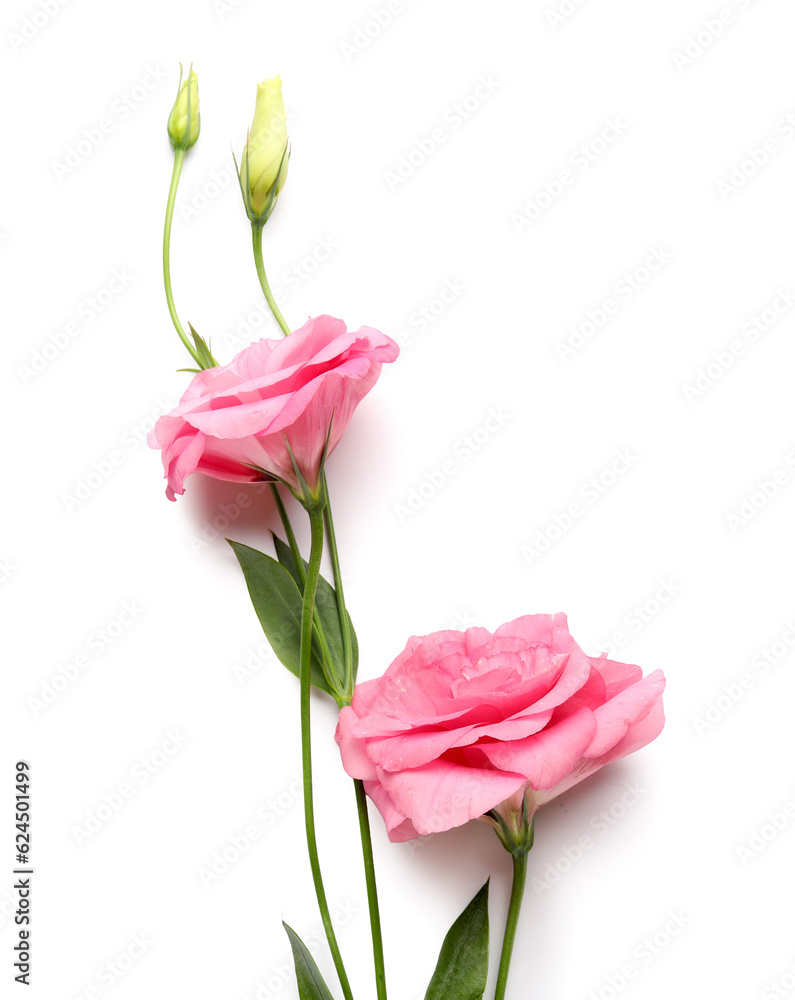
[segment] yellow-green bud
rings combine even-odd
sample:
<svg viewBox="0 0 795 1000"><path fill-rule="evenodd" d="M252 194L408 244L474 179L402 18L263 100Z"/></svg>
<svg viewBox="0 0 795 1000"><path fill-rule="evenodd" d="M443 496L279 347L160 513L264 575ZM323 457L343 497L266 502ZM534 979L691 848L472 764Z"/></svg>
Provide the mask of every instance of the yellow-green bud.
<svg viewBox="0 0 795 1000"><path fill-rule="evenodd" d="M280 76L258 83L254 117L242 155L240 170L241 187L248 214L252 221L266 221L286 180L289 159L285 108L282 96Z"/></svg>
<svg viewBox="0 0 795 1000"><path fill-rule="evenodd" d="M176 149L188 150L195 144L199 136L200 128L200 118L198 82L196 73L190 68L188 78L182 83L182 67L180 67L180 82L176 99L168 120L168 133L172 146Z"/></svg>

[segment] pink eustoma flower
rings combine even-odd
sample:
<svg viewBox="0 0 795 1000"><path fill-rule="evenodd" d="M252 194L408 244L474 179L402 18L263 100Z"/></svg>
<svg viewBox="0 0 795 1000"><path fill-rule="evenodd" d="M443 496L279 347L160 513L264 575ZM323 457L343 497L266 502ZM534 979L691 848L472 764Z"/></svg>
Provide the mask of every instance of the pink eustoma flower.
<svg viewBox="0 0 795 1000"><path fill-rule="evenodd" d="M664 721L662 698L665 680L659 669L644 678L640 667L586 655L571 637L565 614L524 616L498 628L494 635L483 628L437 632L421 638L413 637L381 678L357 684L352 704L342 709L336 735L346 773L364 781L367 792L383 815L390 839L397 842L454 828L502 807L509 813L526 792L529 814L609 762L625 756L649 743L660 734Z"/></svg>
<svg viewBox="0 0 795 1000"><path fill-rule="evenodd" d="M311 319L283 340L260 340L241 351L229 364L202 371L194 377L175 410L159 419L148 440L153 448L161 449L169 500L184 492L185 478L195 472L231 482L251 482L281 479L298 491L299 485L290 456L291 449L299 470L313 491L317 487L322 455L331 425L328 454L337 446L357 405L376 383L383 364L396 360L398 344L369 326L350 333L342 320L323 315Z"/></svg>

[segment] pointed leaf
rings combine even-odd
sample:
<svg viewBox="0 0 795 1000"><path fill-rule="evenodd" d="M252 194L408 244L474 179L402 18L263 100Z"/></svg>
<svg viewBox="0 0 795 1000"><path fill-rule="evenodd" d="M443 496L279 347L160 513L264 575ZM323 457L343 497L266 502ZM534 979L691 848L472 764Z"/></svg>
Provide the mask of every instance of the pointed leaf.
<svg viewBox="0 0 795 1000"><path fill-rule="evenodd" d="M334 1000L322 977L311 954L298 935L287 924L283 922L284 927L290 941L294 959L298 989L300 1000Z"/></svg>
<svg viewBox="0 0 795 1000"><path fill-rule="evenodd" d="M452 926L444 940L436 968L424 1000L482 1000L487 980L489 951L488 880Z"/></svg>
<svg viewBox="0 0 795 1000"><path fill-rule="evenodd" d="M277 657L295 676L300 676L300 643L302 608L302 596L293 578L287 569L271 557L244 544L228 540L242 568L252 602L263 629ZM310 675L310 681L316 687L330 694L330 690L323 673L321 661L313 647Z"/></svg>
<svg viewBox="0 0 795 1000"><path fill-rule="evenodd" d="M199 363L202 364L204 369L216 367L218 363L213 356L207 343L189 323L188 325L192 335L198 356Z"/></svg>
<svg viewBox="0 0 795 1000"><path fill-rule="evenodd" d="M343 653L343 641L334 587L321 575L318 580L315 603L317 614L323 629L338 675L342 677ZM273 533L274 543L278 560L290 573L302 593L303 590L299 573L289 545ZM358 665L359 652L358 642L350 615L348 613L348 620L351 638L353 672L355 677ZM305 575L308 568L307 561L302 559Z"/></svg>

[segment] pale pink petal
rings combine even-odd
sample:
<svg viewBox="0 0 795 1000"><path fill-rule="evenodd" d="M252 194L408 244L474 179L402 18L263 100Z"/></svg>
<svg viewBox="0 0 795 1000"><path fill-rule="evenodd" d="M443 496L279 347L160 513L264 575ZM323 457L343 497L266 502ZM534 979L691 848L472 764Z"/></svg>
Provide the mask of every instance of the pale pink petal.
<svg viewBox="0 0 795 1000"><path fill-rule="evenodd" d="M291 397L289 393L264 399L260 398L250 402L242 402L235 396L215 398L211 407L200 410L195 410L185 414L185 420L192 426L206 434L223 440L254 437L272 425L289 402Z"/></svg>
<svg viewBox="0 0 795 1000"><path fill-rule="evenodd" d="M205 441L204 435L195 432L182 434L174 441L170 452L166 472L168 483L168 490L170 499L175 499L174 494L184 494L184 480L195 471L200 461ZM163 451L165 465L167 451Z"/></svg>
<svg viewBox="0 0 795 1000"><path fill-rule="evenodd" d="M341 709L335 734L335 739L339 746L344 769L350 777L360 779L375 779L377 775L376 770L366 751L366 742L353 737L352 730L357 720L356 714L350 706L346 706Z"/></svg>
<svg viewBox="0 0 795 1000"><path fill-rule="evenodd" d="M539 733L524 740L503 743L483 744L478 747L495 767L524 774L534 789L548 789L560 782L575 767L593 738L596 728L594 713L590 709L584 708L558 723L550 725Z"/></svg>
<svg viewBox="0 0 795 1000"><path fill-rule="evenodd" d="M396 843L404 842L421 836L410 820L396 809L389 795L380 783L376 781L365 781L364 786L366 792L378 809L384 820L389 840Z"/></svg>
<svg viewBox="0 0 795 1000"><path fill-rule="evenodd" d="M593 740L582 755L589 757L602 757L622 740L631 727L646 717L654 705L660 701L665 685L665 681L661 671L658 670L628 687L603 705L596 709L594 713L597 725Z"/></svg>
<svg viewBox="0 0 795 1000"><path fill-rule="evenodd" d="M665 721L662 702L662 695L665 683L660 671L655 671L648 679L654 678L659 675L648 696L648 700L645 705L637 707L637 713L619 740L602 751L598 759L604 763L622 758L645 746L657 737L662 730ZM588 757L593 757L593 750L598 749L599 729L593 745L588 748Z"/></svg>
<svg viewBox="0 0 795 1000"><path fill-rule="evenodd" d="M526 780L521 774L484 770L461 766L442 760L436 760L413 770L389 772L378 769L378 778L397 811L408 817L420 835L435 833L462 825L490 810L517 790Z"/></svg>
<svg viewBox="0 0 795 1000"><path fill-rule="evenodd" d="M606 689L605 698L609 699L619 692L638 681L642 675L642 669L638 666L610 660L604 655L597 658L590 656L591 667L598 671L604 680Z"/></svg>
<svg viewBox="0 0 795 1000"><path fill-rule="evenodd" d="M434 732L410 732L368 739L366 743L368 756L380 767L388 771L416 768L440 756L453 746L462 745L460 741L466 738L473 728L470 726L463 729L441 730Z"/></svg>
<svg viewBox="0 0 795 1000"><path fill-rule="evenodd" d="M548 724L553 714L553 709L546 712L510 718L497 723L475 726L467 738L475 739L490 738L506 742L520 740L538 732ZM462 741L457 746L465 745Z"/></svg>

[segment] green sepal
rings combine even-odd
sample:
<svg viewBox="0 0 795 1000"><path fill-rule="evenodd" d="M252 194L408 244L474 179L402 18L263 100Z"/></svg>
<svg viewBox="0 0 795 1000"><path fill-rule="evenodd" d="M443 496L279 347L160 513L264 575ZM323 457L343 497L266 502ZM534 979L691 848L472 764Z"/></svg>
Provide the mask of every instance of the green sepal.
<svg viewBox="0 0 795 1000"><path fill-rule="evenodd" d="M482 1000L487 981L489 953L489 927L488 906L489 880L483 886L453 924L444 940L437 965L425 996L425 1000Z"/></svg>
<svg viewBox="0 0 795 1000"><path fill-rule="evenodd" d="M266 636L279 660L296 676L300 678L300 642L303 599L300 591L288 569L270 556L244 544L227 539L235 554L242 569L253 605ZM310 664L310 683L317 688L333 696L332 692L323 672L323 666L314 642Z"/></svg>
<svg viewBox="0 0 795 1000"><path fill-rule="evenodd" d="M189 328L195 344L198 363L202 366L202 370L208 369L218 366L218 362L213 356L209 346L205 340L200 336L190 323L188 323Z"/></svg>
<svg viewBox="0 0 795 1000"><path fill-rule="evenodd" d="M318 579L315 600L316 613L327 642L332 659L335 672L340 681L340 689L344 684L344 646L335 588L321 575ZM303 582L289 545L272 532L273 539L278 560L289 572L303 596ZM358 642L350 615L348 613L348 622L351 638L352 682L355 682L358 665L359 651ZM305 580L308 562L302 559Z"/></svg>
<svg viewBox="0 0 795 1000"><path fill-rule="evenodd" d="M275 207L278 196L278 189L284 167L285 157L289 163L290 151L286 144L281 158L278 172L270 190L268 200L261 213L257 215L251 207L250 179L248 146L250 135L250 129L246 141L245 152L246 156L244 162L246 180L244 186L243 175L234 153L232 155L247 216L252 224L261 228L267 223Z"/></svg>
<svg viewBox="0 0 795 1000"><path fill-rule="evenodd" d="M333 997L326 984L311 954L298 935L283 921L283 926L288 936L292 950L295 967L297 984L300 1000L333 1000Z"/></svg>

